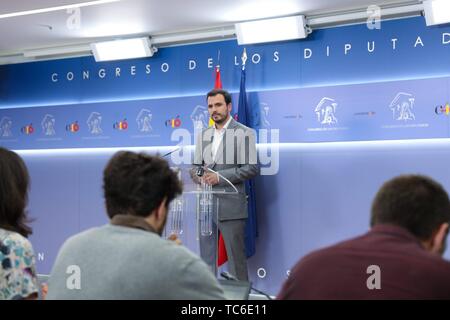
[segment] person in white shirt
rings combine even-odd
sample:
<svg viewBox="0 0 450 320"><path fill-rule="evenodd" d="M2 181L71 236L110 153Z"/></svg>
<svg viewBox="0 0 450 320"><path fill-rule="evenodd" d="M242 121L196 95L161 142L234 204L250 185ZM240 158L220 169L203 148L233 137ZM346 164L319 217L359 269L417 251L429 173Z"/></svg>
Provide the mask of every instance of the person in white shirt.
<svg viewBox="0 0 450 320"><path fill-rule="evenodd" d="M248 216L247 205L247 199L245 191L245 181L254 177L259 173L256 151L256 136L253 130L234 120L231 115L232 107L231 96L226 90L215 89L207 93L208 112L215 125L202 130L201 134L197 137L194 162L197 168L191 172L198 172L198 167L202 168L204 173L199 179L194 173L192 176L195 182L202 182L212 186L212 190L239 191L234 194L213 194L213 200L214 206L218 204L217 219L213 219L223 237L228 257L228 271L238 279L244 281L248 280L248 275L245 248L245 224ZM215 255L217 247L217 237L204 239L200 236L200 249L202 258L207 262L210 267L216 268ZM234 189L229 182L233 183Z"/></svg>

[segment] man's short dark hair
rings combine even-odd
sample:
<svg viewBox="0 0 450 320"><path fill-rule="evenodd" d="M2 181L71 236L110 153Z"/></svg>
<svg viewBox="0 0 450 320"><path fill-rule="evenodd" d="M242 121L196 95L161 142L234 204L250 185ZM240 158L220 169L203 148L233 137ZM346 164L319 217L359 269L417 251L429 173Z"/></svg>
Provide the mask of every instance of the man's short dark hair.
<svg viewBox="0 0 450 320"><path fill-rule="evenodd" d="M207 93L206 99L209 99L207 98L212 97L220 94L221 95L223 96L225 101L226 105L230 104L232 101L231 95L228 91L221 89L214 89Z"/></svg>
<svg viewBox="0 0 450 320"><path fill-rule="evenodd" d="M113 156L108 163L104 171L104 194L106 203L107 213L110 218L118 214L127 214L146 217L161 204L165 197L167 207L173 199L182 192L182 185L176 174L169 166L166 160L157 156L152 156L142 153L136 153L125 151L120 151Z"/></svg>
<svg viewBox="0 0 450 320"><path fill-rule="evenodd" d="M378 192L372 204L371 225L384 224L392 224L400 226L406 229L421 240L429 240L433 234L441 224L450 222L450 204L448 194L440 184L428 177L419 175L404 175L392 179L384 183Z"/></svg>

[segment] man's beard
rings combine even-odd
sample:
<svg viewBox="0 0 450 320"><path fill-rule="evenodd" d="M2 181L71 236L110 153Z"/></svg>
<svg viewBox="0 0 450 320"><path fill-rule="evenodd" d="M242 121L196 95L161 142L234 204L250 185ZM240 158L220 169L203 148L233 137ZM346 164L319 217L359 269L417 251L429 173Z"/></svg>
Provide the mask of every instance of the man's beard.
<svg viewBox="0 0 450 320"><path fill-rule="evenodd" d="M223 114L216 113L216 117L217 115L221 116L220 118L216 120L214 118L214 114L212 117L213 121L217 124L222 124L227 119L227 115L223 115Z"/></svg>

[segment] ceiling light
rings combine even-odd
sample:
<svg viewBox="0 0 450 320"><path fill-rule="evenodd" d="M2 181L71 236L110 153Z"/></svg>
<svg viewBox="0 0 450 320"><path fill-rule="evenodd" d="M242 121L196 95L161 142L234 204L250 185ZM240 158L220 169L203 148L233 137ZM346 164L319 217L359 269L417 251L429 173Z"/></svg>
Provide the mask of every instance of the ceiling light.
<svg viewBox="0 0 450 320"><path fill-rule="evenodd" d="M4 18L8 18L20 16L30 15L49 12L69 9L85 7L89 6L98 5L121 1L119 0L96 0L98 1L93 1L68 5L58 6L39 9L22 11L3 14L0 14L0 19Z"/></svg>
<svg viewBox="0 0 450 320"><path fill-rule="evenodd" d="M146 37L144 38L139 38L119 40L94 43L91 44L91 48L93 52L96 62L105 61L128 59L146 57L151 57L157 50L156 48L151 46L150 38Z"/></svg>
<svg viewBox="0 0 450 320"><path fill-rule="evenodd" d="M426 22L427 26L450 23L450 1L446 0L428 0L423 2Z"/></svg>
<svg viewBox="0 0 450 320"><path fill-rule="evenodd" d="M311 31L310 29L306 27L306 21L305 16L301 15L300 16L296 16L261 20L248 22L238 23L235 26L238 44L247 44L271 42L306 38Z"/></svg>

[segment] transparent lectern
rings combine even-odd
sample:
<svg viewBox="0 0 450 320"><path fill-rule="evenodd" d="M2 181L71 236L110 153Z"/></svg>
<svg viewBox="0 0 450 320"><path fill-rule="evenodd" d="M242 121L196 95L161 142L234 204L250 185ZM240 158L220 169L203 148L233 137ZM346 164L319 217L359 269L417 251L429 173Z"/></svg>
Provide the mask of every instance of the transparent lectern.
<svg viewBox="0 0 450 320"><path fill-rule="evenodd" d="M172 168L178 175L183 184L183 193L170 204L166 225L163 236L167 238L171 235L176 235L181 241L183 245L202 258L217 278L218 240L218 211L220 207L220 200L229 195L236 195L238 191L233 184L225 178L220 176L221 181L226 183L221 186L213 186L202 183L201 178L197 174L199 169L192 166L172 166ZM205 169L205 171L213 172L211 169Z"/></svg>

